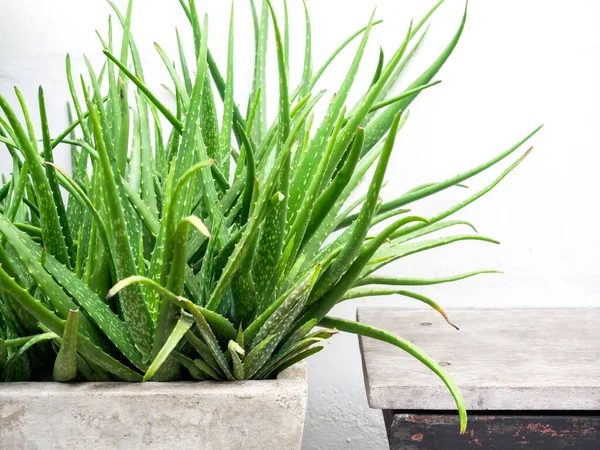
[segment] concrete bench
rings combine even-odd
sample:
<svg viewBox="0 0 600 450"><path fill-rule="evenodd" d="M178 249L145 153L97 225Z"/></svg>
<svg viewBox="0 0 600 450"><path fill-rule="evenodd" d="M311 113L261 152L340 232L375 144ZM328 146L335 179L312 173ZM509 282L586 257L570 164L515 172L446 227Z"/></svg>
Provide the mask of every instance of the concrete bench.
<svg viewBox="0 0 600 450"><path fill-rule="evenodd" d="M391 449L545 449L600 449L600 309L461 309L447 311L450 318L461 329L457 332L432 310L411 310L400 308L358 308L358 321L385 329L411 341L443 366L460 386L469 414L468 432L461 436L454 402L441 380L418 361L394 346L367 338L360 338L367 397L371 408L382 409Z"/></svg>

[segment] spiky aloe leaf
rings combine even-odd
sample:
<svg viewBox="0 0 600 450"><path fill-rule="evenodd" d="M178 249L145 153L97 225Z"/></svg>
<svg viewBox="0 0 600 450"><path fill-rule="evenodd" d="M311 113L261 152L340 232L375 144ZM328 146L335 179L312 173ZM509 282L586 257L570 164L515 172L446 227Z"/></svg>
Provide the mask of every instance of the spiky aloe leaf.
<svg viewBox="0 0 600 450"><path fill-rule="evenodd" d="M228 349L232 358L233 366L233 371L234 377L238 380L245 380L245 368L240 356L244 356L245 352L243 348L238 344L235 341L231 340L228 345Z"/></svg>
<svg viewBox="0 0 600 450"><path fill-rule="evenodd" d="M216 360L208 346L192 331L187 331L186 336L187 340L197 352L201 359L196 359L196 365L203 371L215 379L224 379L222 372Z"/></svg>
<svg viewBox="0 0 600 450"><path fill-rule="evenodd" d="M222 372L223 372L228 380L235 380L230 370L226 360L208 323L199 309L194 309L192 312L197 326L200 333Z"/></svg>
<svg viewBox="0 0 600 450"><path fill-rule="evenodd" d="M292 183L290 187L290 216L289 220L293 221L297 212L300 208L300 204L304 196L302 194L308 187L312 181L314 169L318 164L325 150L325 142L331 133L340 112L346 100L348 94L353 83L365 50L373 23L374 19L374 12L370 20L351 66L346 77L329 108L326 116L311 142L302 161L296 169Z"/></svg>
<svg viewBox="0 0 600 450"><path fill-rule="evenodd" d="M293 143L300 130L301 125L297 124L292 130L286 142L281 151L277 156L272 168L261 189L260 195L256 203L250 222L245 228L239 240L236 244L234 250L222 272L221 276L215 288L211 294L207 307L212 310L216 310L223 298L224 293L229 286L245 255L245 251L248 245L252 243L267 212L277 182L281 171L291 151ZM308 114L308 110L303 113Z"/></svg>
<svg viewBox="0 0 600 450"><path fill-rule="evenodd" d="M54 286L57 281L62 287L86 312L95 323L120 351L133 363L140 368L144 367L139 353L136 349L126 326L95 293L63 265L50 255L46 255L43 266L52 277L45 276L43 271L41 262L43 251L29 239L6 223L0 214L0 225L6 233L7 238L19 251L19 258L25 258L29 273L38 275L37 281L42 290L47 289L49 298L53 298L57 301L67 298ZM88 329L88 320L82 316L79 321L79 327L80 333ZM77 309L77 305L70 303L63 306L71 309Z"/></svg>
<svg viewBox="0 0 600 450"><path fill-rule="evenodd" d="M185 87L188 94L191 94L193 87L192 81L191 79L190 72L182 41L178 30L176 27L176 35L181 68L185 84Z"/></svg>
<svg viewBox="0 0 600 450"><path fill-rule="evenodd" d="M321 351L325 347L320 346L310 347L309 349L302 351L297 354L291 355L290 357L283 360L280 365L273 369L279 372L277 373L281 372L303 360ZM264 375L269 376L270 374Z"/></svg>
<svg viewBox="0 0 600 450"><path fill-rule="evenodd" d="M216 372L215 372L213 368L200 359L195 359L194 363L197 369L210 378L217 380L221 380L224 378Z"/></svg>
<svg viewBox="0 0 600 450"><path fill-rule="evenodd" d="M276 268L284 246L285 230L287 221L289 190L291 174L291 154L284 161L278 182L277 191L283 195L283 200L269 210L262 228L257 247L257 252L254 258L253 274L257 293L262 297L270 298L276 281ZM271 2L266 0L271 13L276 41L279 78L279 98L278 131L276 152L280 153L288 138L290 130L290 117L289 98L285 54L278 22Z"/></svg>
<svg viewBox="0 0 600 450"><path fill-rule="evenodd" d="M17 252L21 261L25 266L32 277L46 295L50 303L58 315L62 318L66 320L70 310L77 309L77 306L53 279L51 275L44 269L39 257L39 255L35 255L28 249L28 245L24 242L27 238L15 230L14 226L0 213L0 232ZM82 320L82 332L97 342L101 339L100 335L91 322L86 319Z"/></svg>
<svg viewBox="0 0 600 450"><path fill-rule="evenodd" d="M100 160L100 166L106 199L107 208L113 228L112 238L115 251L115 266L117 273L120 278L137 275L137 269L133 253L126 220L126 211L129 207L120 178L116 174L116 161L113 154L111 161L111 156L106 148L99 117L98 111L95 105L88 101L88 107L91 112L90 118L92 123L93 133ZM120 293L120 302L125 320L131 332L132 337L139 351L147 358L151 353L154 330L154 325L140 288L135 286Z"/></svg>
<svg viewBox="0 0 600 450"><path fill-rule="evenodd" d="M24 357L28 350L37 344L57 339L58 335L52 332L46 332L26 338L20 341L25 341L21 347L14 353L10 357L7 362L4 370L6 374L5 377L7 381L11 381L12 377L11 375L18 371L22 371L26 367L28 372L30 369L30 360ZM7 343L12 344L19 339ZM31 377L28 374L26 378Z"/></svg>
<svg viewBox="0 0 600 450"><path fill-rule="evenodd" d="M419 189L409 191L398 198L388 202L383 203L379 211L383 213L404 206L442 191L450 187L458 185L464 181L473 177L498 163L513 153L520 148L536 134L542 129L543 125L538 127L510 148L483 164L449 179L441 182L431 184ZM354 221L358 215L350 215L339 225L345 225ZM517 165L512 165L509 171L505 171L501 179ZM523 155L519 162L525 157Z"/></svg>
<svg viewBox="0 0 600 450"><path fill-rule="evenodd" d="M368 25L363 27L354 33L338 46L330 56L323 64L315 74L311 81L311 90L312 90L323 74L331 64L344 49L355 39L362 34L370 32L370 28L377 25L382 23L382 20L377 20Z"/></svg>
<svg viewBox="0 0 600 450"><path fill-rule="evenodd" d="M353 224L350 236L340 255L327 270L322 278L318 282L314 292L311 296L311 301L315 301L328 291L340 278L346 271L359 252L359 249L367 233L377 205L379 194L389 159L395 142L396 132L398 128L400 120L400 114L398 114L393 123L388 137L381 155L368 191L367 198L362 208L357 221Z"/></svg>
<svg viewBox="0 0 600 450"><path fill-rule="evenodd" d="M474 235L460 235L428 240L404 245L386 244L373 255L372 259L369 263L369 267L365 268L363 272L363 276L369 275L386 265L401 258L417 253L461 241L472 240L487 242L495 244L500 244L496 240L482 236Z"/></svg>
<svg viewBox="0 0 600 450"><path fill-rule="evenodd" d="M140 276L136 276L122 280L114 286L109 292L107 298L113 297L122 289L130 285L138 283L148 285L170 301L174 303L179 307L184 309L193 315L196 310L200 311L210 325L215 334L218 338L220 342L227 343L228 341L236 338L237 334L236 330L228 319L214 312L200 306L194 304L189 300L176 295L156 282L148 278Z"/></svg>
<svg viewBox="0 0 600 450"><path fill-rule="evenodd" d="M170 355L177 347L182 338L186 335L186 332L190 329L194 322L194 320L192 316L184 312L181 315L171 333L164 344L155 357L143 378L144 381L148 381L152 379L159 370L162 365L166 362Z"/></svg>
<svg viewBox="0 0 600 450"><path fill-rule="evenodd" d="M70 266L68 250L62 230L59 217L49 181L42 166L38 152L32 143L19 121L15 113L4 97L0 95L0 107L4 112L14 132L18 142L18 146L28 164L32 182L38 199L38 206L40 215L41 227L45 245L49 253L56 257L63 264Z"/></svg>
<svg viewBox="0 0 600 450"><path fill-rule="evenodd" d="M65 382L76 380L78 371L77 366L77 344L78 326L79 310L71 310L67 319L61 341L60 348L55 361L53 372L53 377L55 381Z"/></svg>
<svg viewBox="0 0 600 450"><path fill-rule="evenodd" d="M104 51L105 55L118 66L125 76L131 80L148 99L164 116L173 126L177 130L180 132L183 130L183 125L177 117L161 102L158 99L145 84L145 83L134 74L113 55L106 51Z"/></svg>
<svg viewBox="0 0 600 450"><path fill-rule="evenodd" d="M14 298L31 314L54 333L61 336L64 333L65 321L61 319L36 299L26 290L20 287L6 272L1 266L0 269L0 290L10 295ZM111 373L124 380L131 381L141 381L142 377L136 372L114 359L92 343L89 339L80 333L78 336L78 350L83 357Z"/></svg>
<svg viewBox="0 0 600 450"><path fill-rule="evenodd" d="M360 127L356 133L353 144L348 157L343 167L316 200L306 228L306 233L303 238L304 242L309 240L329 213L343 191L350 181L360 157L364 140L364 130Z"/></svg>
<svg viewBox="0 0 600 450"><path fill-rule="evenodd" d="M66 210L58 184L54 168L49 165L45 166L46 177L52 193L64 239L65 244L69 253L71 263L74 264L75 254L74 245L68 220ZM40 86L38 93L43 143L43 151L45 162L53 163L53 158L48 120L43 90Z"/></svg>
<svg viewBox="0 0 600 450"><path fill-rule="evenodd" d="M196 365L192 359L176 351L172 351L171 355L176 361L187 369L192 377L193 378L198 381L202 381L211 378L205 375Z"/></svg>
<svg viewBox="0 0 600 450"><path fill-rule="evenodd" d="M70 194L72 199L88 210L90 212L94 219L104 245L107 252L111 252L111 244L102 217L89 198L80 186L73 180L61 169L55 165L47 162L47 165L52 165L56 171L57 179L60 183ZM111 255L109 261L112 276L116 278L116 273L114 267L114 261Z"/></svg>
<svg viewBox="0 0 600 450"><path fill-rule="evenodd" d="M317 324L318 320L313 318L299 327L283 344L281 348L282 351L290 347L297 342L304 338Z"/></svg>
<svg viewBox="0 0 600 450"><path fill-rule="evenodd" d="M232 136L234 109L234 3L232 2L231 8L229 28L227 63L227 80L223 102L223 116L221 124L221 130L219 138L220 158L220 166L223 167L225 175L229 176L230 169L231 137ZM238 127L243 128L238 121Z"/></svg>
<svg viewBox="0 0 600 450"><path fill-rule="evenodd" d="M267 2L263 0L260 16L260 23L255 19L255 31L257 38L253 86L253 92L255 93L260 89L262 94L260 98L257 110L257 119L254 130L252 130L252 136L259 141L262 139L266 131L266 64L267 44L269 24L269 8Z"/></svg>
<svg viewBox="0 0 600 450"><path fill-rule="evenodd" d="M321 268L318 265L313 272L303 280L296 288L286 295L280 305L267 316L259 317L247 330L244 339L252 339L251 350L244 362L247 377L251 377L262 369L277 346L283 339L295 319L302 310L318 276ZM260 328L254 336L255 331L259 326Z"/></svg>
<svg viewBox="0 0 600 450"><path fill-rule="evenodd" d="M337 330L328 330L326 329L313 333L305 338L299 340L288 347L282 348L272 357L267 366L266 366L256 375L260 379L268 377L271 373L279 371L279 367L283 365L288 360L302 353L314 345L326 342L329 338L337 333Z"/></svg>
<svg viewBox="0 0 600 450"><path fill-rule="evenodd" d="M15 220L19 211L19 209L22 205L27 184L29 169L26 161L22 166L20 172L16 171L13 172L13 185L15 185L14 191L11 197L9 205L6 212L6 217L11 221ZM14 183L16 179L17 183Z"/></svg>
<svg viewBox="0 0 600 450"><path fill-rule="evenodd" d="M270 356L275 346L274 341L277 336L273 334L266 337L257 344L244 359L244 370L247 377L251 377L261 369Z"/></svg>
<svg viewBox="0 0 600 450"><path fill-rule="evenodd" d="M242 137L245 151L244 156L246 164L246 175L244 191L242 198L242 202L241 217L239 222L242 226L245 225L248 219L250 212L254 190L254 181L256 173L255 161L254 157L255 151L254 147L242 126L238 122L238 128Z"/></svg>

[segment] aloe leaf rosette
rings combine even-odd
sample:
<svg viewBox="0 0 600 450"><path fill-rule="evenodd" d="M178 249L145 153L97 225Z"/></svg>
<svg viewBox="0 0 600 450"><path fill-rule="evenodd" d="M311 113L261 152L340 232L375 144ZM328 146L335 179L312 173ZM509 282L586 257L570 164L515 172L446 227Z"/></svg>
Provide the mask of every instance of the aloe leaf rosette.
<svg viewBox="0 0 600 450"><path fill-rule="evenodd" d="M290 73L289 23L276 17L279 6L268 0L253 6L254 17L241 19L232 8L223 68L218 65L210 50L208 17L200 15L194 0L180 0L194 37L188 49L177 31L178 53L169 56L158 43L154 46L165 66L166 85L174 98L165 104L147 83L131 27L132 1L123 13L111 2L117 20L109 22L108 35L98 34L106 59L99 69L88 63L85 74L74 74L67 56L67 73L71 126L53 137L42 89L39 93L39 123L35 123L18 89L15 100L6 93L0 96L0 141L12 159L12 175L3 178L0 190L0 372L2 380L226 380L267 379L323 349L323 344L339 330L382 340L412 355L432 370L450 390L460 413L462 432L466 425L465 406L458 387L444 369L411 342L382 330L328 315L336 304L356 298L395 294L429 306L452 326L440 304L418 292L421 286L452 282L495 271L481 270L434 279L417 279L405 273L392 278L377 272L392 263L417 253L468 240L494 244L498 241L479 235L471 224L454 215L492 189L523 160L528 151L521 150L538 128L495 157L446 180L418 186L401 195L386 190L386 173L410 107L423 90L436 89L436 76L455 48L465 27L466 12L452 39L430 66L400 93L393 93L398 80L423 43L429 19L442 2L436 3L424 18L401 34L391 55L381 53L371 81L355 104L349 103L349 91L361 88L355 80L367 53L373 29L380 24L374 12L366 24L340 44L320 67L312 60L312 32L308 9L304 6L305 48L301 73ZM463 183L507 159L513 161L490 185L434 216L419 215L419 201ZM234 37L239 20L253 20L255 41L254 78L246 109L237 105ZM342 52L354 54L334 95L317 89L321 77ZM267 86L267 50L276 58L278 86ZM55 162L54 151L69 148L73 171L68 172ZM268 122L267 105L277 106L274 121ZM113 27L122 26L118 41L113 35ZM366 196L353 195L365 186Z"/></svg>

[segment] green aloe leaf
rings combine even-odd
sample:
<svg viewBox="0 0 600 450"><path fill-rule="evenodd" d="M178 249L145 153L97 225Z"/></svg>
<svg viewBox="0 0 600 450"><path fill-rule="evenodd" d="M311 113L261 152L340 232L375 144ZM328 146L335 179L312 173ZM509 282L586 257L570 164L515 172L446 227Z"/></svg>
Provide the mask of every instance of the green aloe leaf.
<svg viewBox="0 0 600 450"><path fill-rule="evenodd" d="M457 329L459 329L455 324L451 322L448 316L441 306L433 300L421 294L406 290L383 288L366 288L361 289L350 289L339 302L352 299L368 297L372 297L392 295L398 295L411 298L422 302L430 306L441 314L447 323Z"/></svg>
<svg viewBox="0 0 600 450"><path fill-rule="evenodd" d="M221 342L227 343L230 340L234 340L238 333L231 323L224 317L214 312L200 306L194 304L189 300L175 294L154 281L148 278L140 276L134 276L122 280L112 287L108 294L107 298L113 297L122 289L128 286L138 283L147 285L181 308L186 310L193 315L196 310L201 312Z"/></svg>
<svg viewBox="0 0 600 450"><path fill-rule="evenodd" d="M228 349L231 355L233 364L233 371L234 377L238 380L245 380L245 368L240 356L245 356L245 352L241 346L234 341L230 340L228 345Z"/></svg>
<svg viewBox="0 0 600 450"><path fill-rule="evenodd" d="M467 421L467 415L464 400L457 385L447 373L436 361L429 357L418 348L408 341L383 330L363 324L331 317L325 317L320 321L320 325L349 333L356 334L386 342L399 348L410 354L425 365L437 375L449 389L456 403L459 412L460 422L460 430L461 434L466 431Z"/></svg>
<svg viewBox="0 0 600 450"><path fill-rule="evenodd" d="M4 112L13 129L18 142L18 146L28 164L31 177L38 200L38 204L40 215L41 227L44 238L45 245L49 253L53 255L62 263L70 267L70 261L67 247L64 236L61 230L60 220L54 200L50 183L42 166L40 158L37 150L31 142L29 137L19 122L17 117L5 98L0 95L0 107Z"/></svg>
<svg viewBox="0 0 600 450"><path fill-rule="evenodd" d="M113 55L106 51L104 51L105 55L118 66L125 76L131 80L148 99L164 116L173 126L177 131L181 132L183 129L183 125L175 115L161 102L158 99L145 84L145 83L134 74Z"/></svg>
<svg viewBox="0 0 600 450"><path fill-rule="evenodd" d="M113 313L107 305L67 268L50 255L45 256L44 267L51 276L44 275L45 271L41 268L42 250L30 240L10 226L0 214L0 225L7 238L18 251L19 257L23 258L30 274L38 275L37 282L42 289L47 289L48 296L56 301L64 300L64 307L58 304L57 310L70 309L77 309L77 305L67 302L68 297L64 296L55 286L55 279L62 287L90 317L103 332L127 358L139 368L144 367L140 356L133 343L126 325ZM83 315L79 320L79 332L87 331L94 333ZM60 317L68 318L68 310L65 315Z"/></svg>
<svg viewBox="0 0 600 450"><path fill-rule="evenodd" d="M346 77L329 108L327 114L312 140L299 165L296 169L292 183L290 187L290 199L289 204L290 214L289 221L293 223L296 214L300 208L300 204L304 196L302 194L307 189L311 182L314 175L314 170L321 159L325 150L325 144L334 127L339 114L342 109L355 78L367 44L371 29L373 25L374 12L370 19L362 40Z"/></svg>
<svg viewBox="0 0 600 450"><path fill-rule="evenodd" d="M199 331L204 341L210 350L220 369L228 380L235 380L225 358L220 348L217 340L204 316L199 309L196 308L191 311Z"/></svg>
<svg viewBox="0 0 600 450"><path fill-rule="evenodd" d="M419 200L435 194L453 186L457 186L464 181L473 177L493 166L504 159L509 156L521 147L525 143L541 130L543 125L538 127L514 145L505 151L483 164L449 179L441 182L429 184L419 189L409 191L396 199L383 203L379 209L380 213L384 213L393 209L402 207ZM349 215L340 225L352 223L357 217L357 215ZM512 165L510 169L504 173L496 183L512 170L517 165ZM531 147L518 161L520 163L531 149Z"/></svg>
<svg viewBox="0 0 600 450"><path fill-rule="evenodd" d="M65 244L69 253L71 264L74 264L75 254L75 250L68 220L66 210L58 184L56 174L52 166L46 164L45 168L46 176L52 193L64 239ZM43 90L40 86L38 93L43 141L43 151L45 162L53 163L53 157L49 127Z"/></svg>
<svg viewBox="0 0 600 450"><path fill-rule="evenodd" d="M311 298L315 300L319 298L333 287L345 273L352 262L356 257L359 251L363 241L366 236L378 202L379 194L389 159L394 146L396 134L400 121L400 114L398 114L393 123L388 137L381 155L368 191L367 197L362 207L358 218L351 228L350 236L342 251L317 284Z"/></svg>
<svg viewBox="0 0 600 450"><path fill-rule="evenodd" d="M337 333L337 330L321 330L306 337L306 338L299 340L287 348L283 348L270 360L268 365L257 374L257 377L261 379L266 377L275 372L278 372L279 367L285 364L286 361L293 358L314 345L326 342L330 337Z"/></svg>
<svg viewBox="0 0 600 450"><path fill-rule="evenodd" d="M6 363L6 366L4 370L7 374L16 369L18 365L22 363L23 360L21 359L27 352L30 349L35 345L41 343L54 340L58 338L58 335L52 332L47 332L27 338L23 345L10 357ZM28 365L30 365L29 360L26 360ZM10 381L9 376L5 377Z"/></svg>
<svg viewBox="0 0 600 450"><path fill-rule="evenodd" d="M71 310L67 319L62 337L60 348L55 361L53 372L53 377L55 381L66 382L76 380L78 371L77 364L77 346L78 326L79 310Z"/></svg>
<svg viewBox="0 0 600 450"><path fill-rule="evenodd" d="M176 351L172 351L171 355L176 361L187 369L192 377L196 380L199 381L210 379L210 377L205 375L196 365L194 361L190 358Z"/></svg>
<svg viewBox="0 0 600 450"><path fill-rule="evenodd" d="M120 178L116 175L116 161L113 154L112 162L105 144L100 123L98 111L95 105L88 101L95 143L100 157L100 170L104 184L107 207L113 229L112 237L115 253L115 267L119 278L137 275L137 269L133 253L126 220L126 213L124 209L129 207ZM126 323L132 332L132 337L138 349L147 358L151 353L154 330L154 325L140 288L135 286L120 293L120 302Z"/></svg>
<svg viewBox="0 0 600 450"><path fill-rule="evenodd" d="M255 32L257 36L253 85L253 92L256 93L260 88L261 94L257 110L257 117L252 135L256 140L261 141L266 131L266 76L267 44L269 24L269 8L267 2L263 0L260 16L260 22L255 20Z"/></svg>
<svg viewBox="0 0 600 450"><path fill-rule="evenodd" d="M229 28L228 48L227 59L227 82L225 88L223 103L223 115L219 140L220 153L220 166L224 168L225 175L229 175L231 141L234 111L234 3L232 2L231 8ZM236 122L239 130L243 128L239 122Z"/></svg>
<svg viewBox="0 0 600 450"><path fill-rule="evenodd" d="M268 210L259 238L254 258L253 277L258 295L267 298L271 297L276 279L276 269L283 250L288 210L288 203L291 172L291 154L284 161L276 190L281 193L284 199ZM287 71L284 48L278 22L271 2L266 0L270 9L276 41L279 78L279 99L278 132L276 152L280 154L289 136L290 130L290 116Z"/></svg>
<svg viewBox="0 0 600 450"><path fill-rule="evenodd" d="M355 287L371 285L381 285L404 286L420 286L433 285L458 281L482 274L502 274L503 272L495 270L481 270L442 278L432 279L408 278L401 278L377 276L370 276L359 280L354 285Z"/></svg>
<svg viewBox="0 0 600 450"><path fill-rule="evenodd" d="M278 367L274 368L278 372L284 372L287 368L291 367L301 361L323 350L323 346L315 346L303 351L288 358L284 359ZM264 376L268 376L268 374Z"/></svg>
<svg viewBox="0 0 600 450"><path fill-rule="evenodd" d="M3 339L0 338L0 372L4 368L8 357L8 351L6 343Z"/></svg>
<svg viewBox="0 0 600 450"><path fill-rule="evenodd" d="M194 320L192 316L184 312L181 315L171 333L146 372L142 381L148 381L152 379L170 355L177 347L180 342L194 323Z"/></svg>
<svg viewBox="0 0 600 450"><path fill-rule="evenodd" d="M188 331L186 334L186 339L198 353L201 359L195 360L195 365L204 372L214 379L222 379L224 378L217 362L208 346L192 331Z"/></svg>
<svg viewBox="0 0 600 450"><path fill-rule="evenodd" d="M355 39L359 36L364 33L369 33L371 27L375 26L383 22L382 20L377 20L353 33L353 34L338 46L330 56L323 64L315 74L312 79L311 84L311 91L323 74L331 64L344 49Z"/></svg>
<svg viewBox="0 0 600 450"><path fill-rule="evenodd" d="M400 101L396 102L392 104L369 124L366 129L365 144L365 153L373 148L378 141L383 137L393 122L395 116L401 111L406 110L418 94L418 92ZM430 82L451 55L461 36L465 25L467 14L467 10L465 5L465 11L460 25L457 31L448 45L430 67L423 72L407 89L412 89L424 85Z"/></svg>
<svg viewBox="0 0 600 450"><path fill-rule="evenodd" d="M385 243L372 257L368 266L363 269L362 276L368 275L378 270L384 266L392 262L404 257L424 251L462 241L471 240L493 243L494 244L500 244L496 240L482 236L474 235L457 235L459 236L444 237L405 244Z"/></svg>
<svg viewBox="0 0 600 450"><path fill-rule="evenodd" d="M350 181L360 157L364 140L364 130L359 128L355 136L353 145L345 164L328 186L319 196L315 201L314 207L308 223L304 240L307 241L314 233L329 213L343 191Z"/></svg>
<svg viewBox="0 0 600 450"><path fill-rule="evenodd" d="M244 371L247 377L251 377L260 370L269 358L275 346L274 341L277 336L273 334L266 337L257 344L244 359Z"/></svg>
<svg viewBox="0 0 600 450"><path fill-rule="evenodd" d="M65 321L61 319L31 295L28 291L22 288L8 275L4 269L0 267L0 290L10 295L14 298L31 314L54 333L61 336L64 332L65 326ZM79 333L78 338L78 351L84 358L126 381L141 381L142 376L116 360L97 347L86 337Z"/></svg>
<svg viewBox="0 0 600 450"><path fill-rule="evenodd" d="M264 365L269 359L277 346L284 338L288 332L295 318L300 314L317 279L321 269L318 265L314 271L310 274L296 287L289 294L285 295L278 307L267 311L252 324L245 332L244 340L252 338L252 349L248 357L253 356L253 359L246 364L247 372L247 376L251 376L257 373L262 369L265 369Z"/></svg>
<svg viewBox="0 0 600 450"><path fill-rule="evenodd" d="M264 218L269 206L281 171L292 149L292 145L300 130L301 125L296 123L281 151L277 156L272 168L261 189L260 195L255 205L249 226L245 227L240 239L236 244L234 250L222 272L220 278L212 292L206 308L216 310L222 300L226 290L229 286L245 255L245 251L254 239ZM304 115L308 114L309 108L304 113Z"/></svg>

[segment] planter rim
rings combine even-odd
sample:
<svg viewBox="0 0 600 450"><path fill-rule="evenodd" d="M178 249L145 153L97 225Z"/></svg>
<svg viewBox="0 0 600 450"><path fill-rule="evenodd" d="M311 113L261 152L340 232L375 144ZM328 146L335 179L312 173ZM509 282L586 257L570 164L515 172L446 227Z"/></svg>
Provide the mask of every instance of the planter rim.
<svg viewBox="0 0 600 450"><path fill-rule="evenodd" d="M0 383L0 398L10 394L32 396L39 396L42 392L46 395L63 395L76 394L82 391L92 395L96 392L106 395L172 395L173 391L192 392L196 395L219 395L227 393L233 395L245 392L252 391L259 395L264 392L296 386L301 387L307 384L307 366L302 362L287 369L279 374L276 379L260 380L226 381L200 381L146 382L73 382L69 383L53 382L12 382Z"/></svg>

